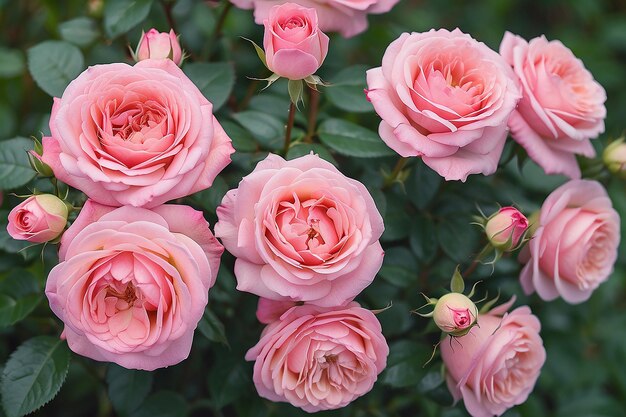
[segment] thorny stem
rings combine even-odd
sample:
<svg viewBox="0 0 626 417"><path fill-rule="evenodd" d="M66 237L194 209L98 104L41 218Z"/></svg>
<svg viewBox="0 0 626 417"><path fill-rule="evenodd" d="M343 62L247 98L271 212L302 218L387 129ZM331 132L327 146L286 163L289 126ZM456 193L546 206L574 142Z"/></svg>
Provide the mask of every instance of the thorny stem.
<svg viewBox="0 0 626 417"><path fill-rule="evenodd" d="M310 88L309 89L310 96L309 107L308 122L307 133L304 139L304 143L311 143L315 132L318 112L319 104L319 93L316 89Z"/></svg>
<svg viewBox="0 0 626 417"><path fill-rule="evenodd" d="M292 102L290 102L289 114L286 129L284 145L283 151L283 155L286 157L290 145L291 139L291 134L294 122L296 110L296 105Z"/></svg>

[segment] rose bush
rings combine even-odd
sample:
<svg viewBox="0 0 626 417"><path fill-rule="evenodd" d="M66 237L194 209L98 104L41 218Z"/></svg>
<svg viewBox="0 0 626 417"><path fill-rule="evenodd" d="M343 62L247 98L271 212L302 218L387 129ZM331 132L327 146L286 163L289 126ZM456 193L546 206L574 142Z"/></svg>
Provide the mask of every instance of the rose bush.
<svg viewBox="0 0 626 417"><path fill-rule="evenodd" d="M316 155L309 155L287 161L271 153L267 158L257 164L256 168L239 182L239 188L228 191L217 210L219 220L215 227L215 233L229 252L236 256L235 271L239 290L250 292L269 299L278 300L306 301L322 306L340 305L351 300L372 281L382 264L383 251L378 240L383 231L382 219L370 194L362 184L341 174L333 165Z"/></svg>
<svg viewBox="0 0 626 417"><path fill-rule="evenodd" d="M343 307L326 308L309 305L296 306L290 309L266 327L259 343L247 352L246 360L255 361L253 379L259 395L273 401L286 401L309 412L341 408L371 390L378 375L385 367L389 349L381 331L381 325L373 313L353 302Z"/></svg>
<svg viewBox="0 0 626 417"><path fill-rule="evenodd" d="M82 209L79 216L63 236L59 252L60 263L51 270L46 283L46 292L52 311L65 323L64 334L70 348L76 353L101 361L111 361L128 368L151 370L176 364L189 356L194 331L204 311L208 298L208 291L215 281L223 248L211 233L202 213L186 206L162 205L152 210L129 207L114 208L88 201Z"/></svg>
<svg viewBox="0 0 626 417"><path fill-rule="evenodd" d="M575 154L591 157L595 156L595 151L589 140L604 132L605 106L606 92L574 54L558 40L549 41L543 36L528 41L507 31L500 45L500 53L512 67L521 82L523 97L509 122L512 137L525 148L529 156L549 174L563 174L573 179L581 176L580 170L576 161Z"/></svg>
<svg viewBox="0 0 626 417"><path fill-rule="evenodd" d="M94 201L111 206L129 205L151 207L208 188L216 176L230 161L230 154L234 151L230 140L212 113L212 105L176 65L169 59L148 59L131 66L122 63L98 65L89 68L69 84L61 98L55 98L50 119L51 136L43 139L43 161L50 166L58 179L82 191Z"/></svg>
<svg viewBox="0 0 626 417"><path fill-rule="evenodd" d="M367 71L367 96L382 119L378 133L388 146L404 157L420 156L424 163L448 180L465 180L469 174L480 173L487 175L494 174L501 155L507 134L507 122L521 95L512 71L497 53L458 29L451 31L440 29L422 33L405 33L389 45L382 59L382 66Z"/></svg>
<svg viewBox="0 0 626 417"><path fill-rule="evenodd" d="M448 387L456 402L462 398L467 411L474 417L485 417L500 416L508 409L525 401L533 389L546 358L546 353L539 335L540 323L527 306L517 308L510 313L506 313L514 300L493 309L488 313L478 315L478 325L473 327L467 335L451 340L449 335L441 343L441 355L446 367Z"/></svg>
<svg viewBox="0 0 626 417"><path fill-rule="evenodd" d="M613 269L620 240L620 217L613 208L611 201L601 184L588 180L572 180L556 189L547 197L542 206L538 226L519 260L526 264L520 273L520 280L525 293L529 294L535 292L544 300L552 300L560 296L569 303L579 303L588 299L596 288L609 277Z"/></svg>
<svg viewBox="0 0 626 417"><path fill-rule="evenodd" d="M302 6L310 8L315 8L319 17L320 29L324 31L335 32L340 32L343 37L352 37L364 31L368 27L367 18L367 14L378 14L387 12L400 0L299 0L298 3ZM275 6L286 3L289 0L231 0L237 7L245 9L254 9L254 15L256 23L263 24L264 20L269 16L271 8Z"/></svg>

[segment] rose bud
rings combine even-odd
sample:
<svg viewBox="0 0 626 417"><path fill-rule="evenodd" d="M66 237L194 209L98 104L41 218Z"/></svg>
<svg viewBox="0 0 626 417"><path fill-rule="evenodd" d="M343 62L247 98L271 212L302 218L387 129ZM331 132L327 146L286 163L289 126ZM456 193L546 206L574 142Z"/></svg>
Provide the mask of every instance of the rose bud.
<svg viewBox="0 0 626 417"><path fill-rule="evenodd" d="M605 149L603 153L603 159L604 163L610 172L626 179L626 145L625 140L623 137L610 143Z"/></svg>
<svg viewBox="0 0 626 417"><path fill-rule="evenodd" d="M433 319L435 323L443 332L451 335L457 337L463 336L469 332L471 328L476 324L478 315L478 310L475 304L466 296L459 293L453 292L445 295L438 299L433 312Z"/></svg>
<svg viewBox="0 0 626 417"><path fill-rule="evenodd" d="M318 28L318 19L316 10L312 8L305 8L293 3L286 3L279 6L275 6L270 10L268 19L264 20L264 44L266 64L269 69L277 75L292 80L301 80L313 75L323 62L328 52L329 37Z"/></svg>
<svg viewBox="0 0 626 417"><path fill-rule="evenodd" d="M528 220L520 211L513 207L503 207L496 213L489 218L485 226L485 232L492 246L503 251L510 251L516 249L522 240L529 226Z"/></svg>
<svg viewBox="0 0 626 417"><path fill-rule="evenodd" d="M33 195L17 206L9 213L8 220L7 231L12 238L18 240L25 240L30 242L39 243L50 241L58 237L63 231L67 222L68 212L68 207L62 200L51 194Z"/></svg>
<svg viewBox="0 0 626 417"><path fill-rule="evenodd" d="M134 54L134 59L138 62L147 59L163 59L170 58L175 64L180 65L183 59L183 55L178 38L174 31L170 29L169 33L163 32L159 32L153 28L146 33L143 33L136 50Z"/></svg>

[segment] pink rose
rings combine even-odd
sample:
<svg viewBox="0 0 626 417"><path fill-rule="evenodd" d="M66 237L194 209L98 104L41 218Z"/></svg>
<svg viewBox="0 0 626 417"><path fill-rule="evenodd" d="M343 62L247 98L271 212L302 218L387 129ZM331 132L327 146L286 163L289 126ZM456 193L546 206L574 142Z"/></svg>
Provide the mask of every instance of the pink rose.
<svg viewBox="0 0 626 417"><path fill-rule="evenodd" d="M451 32L441 29L422 33L405 33L389 45L383 57L382 66L367 71L368 97L382 120L379 127L379 134L387 145L404 157L420 156L424 163L448 180L465 180L469 174L480 173L487 175L495 173L507 134L507 122L520 97L513 72L496 52L457 29Z"/></svg>
<svg viewBox="0 0 626 417"><path fill-rule="evenodd" d="M46 283L46 293L52 310L65 324L64 334L71 349L77 353L99 361L111 361L128 368L151 370L176 364L185 359L190 352L194 330L202 316L208 300L208 291L215 281L223 248L210 232L208 224L200 212L186 206L174 205L163 205L151 210L126 206L118 208L108 207L88 200L76 220L63 236L59 252L60 263L51 270Z"/></svg>
<svg viewBox="0 0 626 417"><path fill-rule="evenodd" d="M180 65L182 61L183 55L177 35L172 28L169 33L161 32L153 28L146 33L142 33L140 40L134 55L135 61L140 61L148 59L171 59L176 65Z"/></svg>
<svg viewBox="0 0 626 417"><path fill-rule="evenodd" d="M43 194L39 195L33 195L11 210L8 217L7 231L12 238L18 240L24 240L35 243L41 243L53 240L61 234L66 226L68 214L68 208L64 202L54 195L48 194Z"/></svg>
<svg viewBox="0 0 626 417"><path fill-rule="evenodd" d="M623 137L611 142L605 149L602 156L603 161L608 170L612 173L626 180L626 145L625 138Z"/></svg>
<svg viewBox="0 0 626 417"><path fill-rule="evenodd" d="M524 147L530 157L548 174L564 174L571 178L580 178L581 174L574 154L592 157L596 155L589 139L594 138L604 131L605 106L606 93L580 61L559 41L549 41L543 36L528 41L507 31L500 45L500 53L512 67L521 81L523 97L509 121L512 137Z"/></svg>
<svg viewBox="0 0 626 417"><path fill-rule="evenodd" d="M528 220L520 211L513 207L503 207L496 213L490 217L485 225L485 232L491 244L495 247L505 251L513 250L519 245L521 240L528 229L529 225Z"/></svg>
<svg viewBox="0 0 626 417"><path fill-rule="evenodd" d="M610 199L600 183L588 180L572 180L553 191L543 203L537 229L526 248L520 256L520 260L526 264L521 272L520 280L525 293L530 294L535 291L543 300L552 300L560 296L566 301L573 304L582 302L588 299L593 291L612 274L620 239L620 217L613 207Z"/></svg>
<svg viewBox="0 0 626 417"><path fill-rule="evenodd" d="M443 332L455 336L462 336L468 333L469 331L476 323L478 315L478 309L472 300L466 296L460 293L451 292L438 299L433 312L433 319L438 328Z"/></svg>
<svg viewBox="0 0 626 417"><path fill-rule="evenodd" d="M488 314L479 314L478 325L473 327L468 334L452 341L448 335L440 344L442 358L446 366L448 387L456 402L462 398L468 413L474 417L489 417L502 415L507 409L525 402L533 388L546 358L542 340L539 335L540 323L527 306L517 308L510 313L505 313L513 301L491 310Z"/></svg>
<svg viewBox="0 0 626 417"><path fill-rule="evenodd" d="M99 203L114 206L127 205L153 207L170 200L182 197L210 187L215 177L230 161L230 155L233 151L230 140L212 113L212 105L172 61L147 59L131 67L120 63L91 66L68 85L61 99L55 98L50 121L52 136L43 138L43 161L50 166L58 179L80 190Z"/></svg>
<svg viewBox="0 0 626 417"><path fill-rule="evenodd" d="M322 306L336 306L351 300L371 283L382 264L383 250L378 240L384 229L382 219L367 189L357 181L346 177L333 166L316 155L309 155L287 161L276 155L271 154L258 164L253 172L242 179L238 188L228 191L217 210L218 220L214 231L229 252L237 257L234 271L238 282L237 289L275 300L305 301Z"/></svg>
<svg viewBox="0 0 626 417"><path fill-rule="evenodd" d="M279 319L281 315L291 308L297 305L297 303L292 301L286 301L272 300L261 297L258 301L256 316L259 321L264 324L269 324Z"/></svg>
<svg viewBox="0 0 626 417"><path fill-rule="evenodd" d="M354 302L342 307L325 308L309 305L293 307L283 314L279 319L266 327L258 344L247 352L246 360L255 361L253 379L259 395L272 401L285 401L308 412L341 408L371 390L379 374L385 367L389 350L379 322L373 313Z"/></svg>
<svg viewBox="0 0 626 417"><path fill-rule="evenodd" d="M379 14L388 12L400 0L298 0L297 3L302 6L316 9L320 24L320 30L327 32L340 32L342 36L348 38L365 31L368 25L367 18L367 14ZM244 9L254 9L254 15L256 23L261 24L268 18L270 11L274 6L286 3L289 0L232 0L230 1L238 7Z"/></svg>
<svg viewBox="0 0 626 417"><path fill-rule="evenodd" d="M286 3L279 6L275 6L270 10L268 19L263 22L265 28L264 37L264 45L267 67L277 75L294 80L301 80L315 73L324 61L328 51L329 37L318 29L318 21L315 9L305 8L293 3Z"/></svg>

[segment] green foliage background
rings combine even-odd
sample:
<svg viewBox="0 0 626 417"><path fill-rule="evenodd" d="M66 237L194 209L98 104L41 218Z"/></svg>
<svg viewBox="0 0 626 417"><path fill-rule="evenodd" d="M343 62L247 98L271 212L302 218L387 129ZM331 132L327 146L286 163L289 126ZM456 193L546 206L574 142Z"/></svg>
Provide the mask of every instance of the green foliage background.
<svg viewBox="0 0 626 417"><path fill-rule="evenodd" d="M363 181L371 191L385 219L385 263L375 282L356 299L368 308L392 307L378 315L391 348L388 365L372 392L342 410L318 414L322 416L466 416L463 406L454 406L442 380L440 359L424 366L438 337L429 321L408 313L423 304L420 291L436 297L446 287L457 263L465 270L484 243L480 229L469 224L478 204L486 213L513 203L529 215L564 178L546 175L529 160L518 166L517 149L509 143L497 176L471 176L466 183L444 182L416 159L409 163L404 184L385 185L383 172L390 172L398 158L377 140L378 117L364 98L364 69L379 66L386 46L403 32L458 27L496 50L506 29L527 38L544 34L569 46L608 91L606 133L594 143L600 152L607 140L623 134L626 103L626 2L622 0L482 0L401 0L390 14L369 16L370 30L350 40L332 36L330 52L319 74L335 86L322 91L315 145L297 144L290 149L290 158L313 151L336 163L345 174ZM60 95L66 83L89 65L131 61L127 45L135 46L143 29L168 30L168 9L185 48L191 55L183 70L220 109L216 115L231 136L238 153L211 189L185 199L187 203L203 210L212 225L216 222L215 209L225 192L236 185L270 151L280 151L288 104L285 84L279 82L261 93L262 84L247 78L269 75L244 37L262 43L262 28L253 23L251 12L231 8L220 23L226 3L207 1L110 0L104 1L0 0L0 185L18 194L51 189L45 180L32 179L23 150L30 145L23 138L49 133L48 122L53 95ZM177 366L151 373L127 370L73 355L67 366L65 347L54 343L62 328L49 309L43 293L46 273L56 262L55 247L49 246L42 251L11 240L5 232L6 214L20 199L4 192L0 230L0 365L24 342L38 336L59 367L43 377L52 377L70 366L59 394L35 416L239 416L243 417L298 416L307 414L286 404L271 403L259 398L252 383L252 364L244 361L245 351L256 343L263 327L255 319L256 296L236 291L232 269L234 258L225 252L216 286L211 290L209 307L196 333L190 358ZM479 266L468 281L484 280L478 289L494 295L500 288L503 300L516 293L517 305L528 304L540 318L548 360L530 400L504 415L575 417L624 415L626 396L626 346L624 335L626 328L626 245L622 245L614 275L583 305L571 306L561 301L546 303L534 296L524 297L517 278L520 269L515 257L503 258L494 269ZM603 178L621 218L626 220L626 187L622 180ZM295 137L303 138L307 129L307 107L296 118ZM16 393L3 384L3 405ZM26 358L37 354L29 345L20 348ZM359 132L353 124L368 130Z"/></svg>

